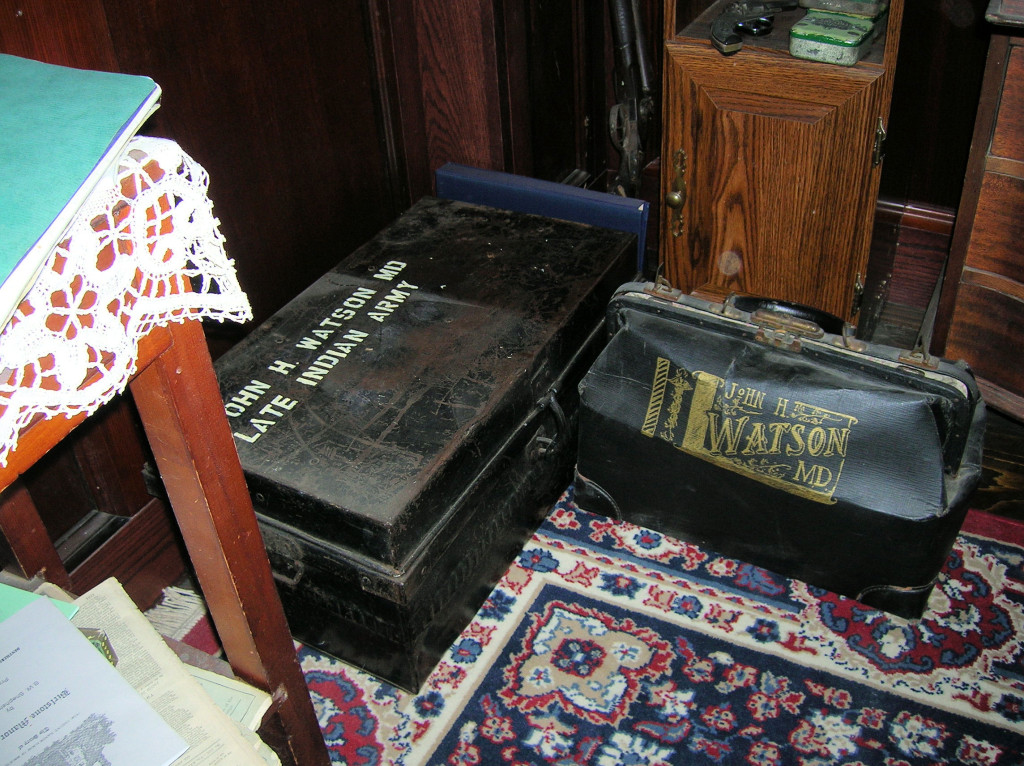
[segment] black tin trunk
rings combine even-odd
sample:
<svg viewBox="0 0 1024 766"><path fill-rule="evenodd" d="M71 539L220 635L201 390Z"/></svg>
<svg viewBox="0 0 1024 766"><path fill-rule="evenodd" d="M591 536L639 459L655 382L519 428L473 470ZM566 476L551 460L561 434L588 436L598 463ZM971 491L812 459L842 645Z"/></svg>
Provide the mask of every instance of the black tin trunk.
<svg viewBox="0 0 1024 766"><path fill-rule="evenodd" d="M274 315L216 363L227 412L291 628L296 637L406 689L416 689L484 599L548 506L571 479L579 380L604 344L603 310L615 288L632 276L634 236L578 224L426 197Z"/></svg>

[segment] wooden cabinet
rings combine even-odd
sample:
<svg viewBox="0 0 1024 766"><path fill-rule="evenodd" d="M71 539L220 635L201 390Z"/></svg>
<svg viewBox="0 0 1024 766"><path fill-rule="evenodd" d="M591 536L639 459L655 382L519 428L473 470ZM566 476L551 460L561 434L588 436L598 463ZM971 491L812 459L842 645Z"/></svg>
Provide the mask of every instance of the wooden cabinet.
<svg viewBox="0 0 1024 766"><path fill-rule="evenodd" d="M881 167L876 142L882 140L889 109L903 1L892 1L886 31L863 60L851 67L799 60L788 54L789 27L805 13L801 9L777 14L771 35L746 38L741 51L726 57L709 43L710 26L726 3L722 0L685 25L672 1L666 7L665 77L662 158L662 274L677 288L717 295L735 291L800 302L852 320L857 310L859 292L865 278Z"/></svg>
<svg viewBox="0 0 1024 766"><path fill-rule="evenodd" d="M1017 27L996 26L992 37L962 199L957 217L932 351L967 361L976 373L988 405L1024 420L1024 363L1020 349L1024 334L1024 193L1024 3L1019 0L997 0L990 5L988 18L998 24L1013 24Z"/></svg>

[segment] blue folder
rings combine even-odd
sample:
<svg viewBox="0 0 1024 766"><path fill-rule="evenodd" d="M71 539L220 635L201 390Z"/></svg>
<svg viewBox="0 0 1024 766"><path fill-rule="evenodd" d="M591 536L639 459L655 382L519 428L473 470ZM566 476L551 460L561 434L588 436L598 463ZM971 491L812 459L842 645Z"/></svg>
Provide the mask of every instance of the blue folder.
<svg viewBox="0 0 1024 766"><path fill-rule="evenodd" d="M643 273L645 246L649 204L645 201L497 171L484 170L454 163L446 163L435 172L436 193L438 197L587 224L615 230L635 233L637 237L637 272Z"/></svg>

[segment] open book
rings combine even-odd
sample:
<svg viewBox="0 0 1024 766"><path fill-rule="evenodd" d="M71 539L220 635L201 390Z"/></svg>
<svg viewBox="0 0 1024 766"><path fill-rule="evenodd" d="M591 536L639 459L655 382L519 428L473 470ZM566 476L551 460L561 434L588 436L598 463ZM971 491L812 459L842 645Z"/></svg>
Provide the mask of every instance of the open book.
<svg viewBox="0 0 1024 766"><path fill-rule="evenodd" d="M113 577L75 599L51 583L11 580L10 586L0 583L0 740L0 766L30 766L34 764L79 762L102 762L122 766L281 766L277 755L255 734L272 702L267 693L244 682L182 663Z"/></svg>
<svg viewBox="0 0 1024 766"><path fill-rule="evenodd" d="M110 176L124 146L156 109L162 91L149 77L61 67L0 53L0 283L0 325L1 329L35 280L46 259L101 178Z"/></svg>
<svg viewBox="0 0 1024 766"><path fill-rule="evenodd" d="M164 642L114 578L110 578L74 600L79 609L72 621L79 628L99 628L105 634L117 659L117 670L163 719L169 722L188 744L188 751L174 762L175 766L218 766L222 764L234 766L263 766L279 762L276 756L252 733L270 704L270 697L265 692L209 674L198 680L195 673L186 668Z"/></svg>

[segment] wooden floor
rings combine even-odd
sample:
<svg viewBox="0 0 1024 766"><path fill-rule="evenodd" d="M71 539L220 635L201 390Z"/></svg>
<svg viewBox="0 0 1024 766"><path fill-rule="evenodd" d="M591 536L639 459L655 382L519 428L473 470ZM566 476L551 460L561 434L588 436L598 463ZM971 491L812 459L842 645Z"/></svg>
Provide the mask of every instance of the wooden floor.
<svg viewBox="0 0 1024 766"><path fill-rule="evenodd" d="M912 347L921 323L930 290L939 269L938 257L945 252L948 240L935 232L912 229L901 231L893 282L897 283L898 272L915 274L914 282L923 287L913 291L903 290L890 297L872 340L900 347ZM1024 424L989 408L984 447L982 482L969 503L969 507L1024 521Z"/></svg>
<svg viewBox="0 0 1024 766"><path fill-rule="evenodd" d="M990 410L985 442L984 469L982 484L975 493L971 507L1024 521L1024 425Z"/></svg>

